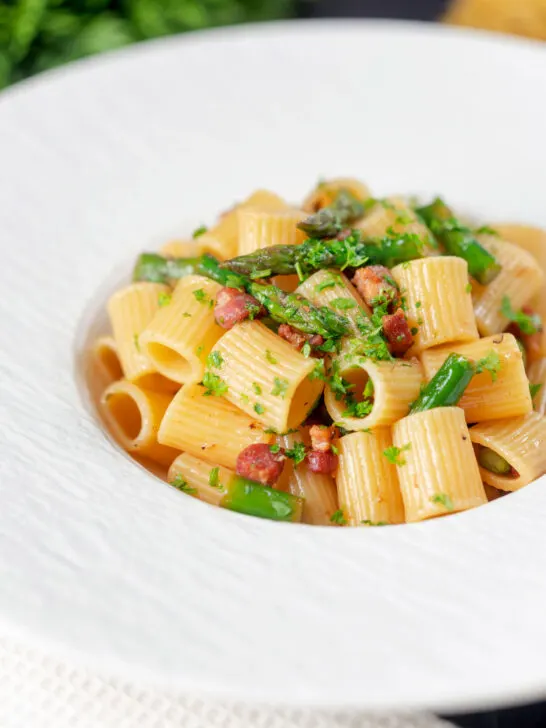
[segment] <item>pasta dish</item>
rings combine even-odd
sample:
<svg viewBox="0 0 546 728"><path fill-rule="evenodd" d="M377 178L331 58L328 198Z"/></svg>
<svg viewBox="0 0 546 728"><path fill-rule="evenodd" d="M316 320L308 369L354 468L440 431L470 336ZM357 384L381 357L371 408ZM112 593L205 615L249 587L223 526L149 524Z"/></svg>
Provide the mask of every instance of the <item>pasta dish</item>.
<svg viewBox="0 0 546 728"><path fill-rule="evenodd" d="M546 472L546 341L541 318L545 313L546 231L513 223L476 227L460 217L440 197L427 204L403 197L374 198L366 186L353 178L321 181L299 207L261 189L220 216L213 226L196 230L191 239L167 243L158 253L143 253L137 259L131 283L113 293L107 304L112 333L93 342L93 361L102 378L101 413L110 432L127 452L160 470L175 489L213 505L268 519L338 526L377 526L413 522L466 510L523 487Z"/></svg>

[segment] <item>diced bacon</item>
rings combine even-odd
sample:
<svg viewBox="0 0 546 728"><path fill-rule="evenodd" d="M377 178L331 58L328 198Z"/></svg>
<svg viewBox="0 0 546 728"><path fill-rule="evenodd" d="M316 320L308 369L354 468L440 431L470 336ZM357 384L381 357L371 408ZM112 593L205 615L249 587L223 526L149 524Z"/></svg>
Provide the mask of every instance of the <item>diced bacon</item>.
<svg viewBox="0 0 546 728"><path fill-rule="evenodd" d="M368 306L373 307L379 301L383 299L387 301L397 302L398 298L398 289L393 280L389 269L384 266L378 265L372 265L357 269L352 281L363 299Z"/></svg>
<svg viewBox="0 0 546 728"><path fill-rule="evenodd" d="M335 428L324 425L313 425L310 429L309 434L310 434L312 450L320 452L329 452L331 449L332 440L335 434Z"/></svg>
<svg viewBox="0 0 546 728"><path fill-rule="evenodd" d="M413 344L413 337L403 310L399 308L393 315L386 315L382 317L383 330L389 346L389 351L394 355L404 355Z"/></svg>
<svg viewBox="0 0 546 728"><path fill-rule="evenodd" d="M217 294L214 314L216 322L222 327L226 329L230 329L236 324L248 318L254 318L265 314L265 310L258 301L254 297L247 293L234 288L223 287Z"/></svg>
<svg viewBox="0 0 546 728"><path fill-rule="evenodd" d="M239 453L236 463L236 470L237 474L248 479L261 483L268 486L272 486L279 478L283 470L285 457L282 450L276 453L272 452L269 445L263 443L259 443L248 446Z"/></svg>
<svg viewBox="0 0 546 728"><path fill-rule="evenodd" d="M338 458L332 451L324 452L312 450L306 454L306 461L308 468L311 472L325 474L333 474L337 468Z"/></svg>
<svg viewBox="0 0 546 728"><path fill-rule="evenodd" d="M280 324L278 331L278 335L287 341L297 349L301 351L305 343L307 342L314 348L320 346L324 343L324 338L320 335L316 334L314 335L306 334L297 330L288 324Z"/></svg>

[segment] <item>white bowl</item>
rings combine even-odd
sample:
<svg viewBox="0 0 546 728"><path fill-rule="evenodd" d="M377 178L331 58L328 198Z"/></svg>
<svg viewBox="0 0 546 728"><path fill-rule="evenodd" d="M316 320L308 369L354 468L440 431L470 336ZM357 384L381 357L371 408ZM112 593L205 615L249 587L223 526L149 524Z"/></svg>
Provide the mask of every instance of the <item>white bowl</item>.
<svg viewBox="0 0 546 728"><path fill-rule="evenodd" d="M546 479L477 510L426 523L379 529L328 529L267 522L212 508L168 487L121 454L105 436L79 387L81 347L105 298L104 280L126 271L139 251L152 248L174 233L186 233L256 187L265 186L298 200L320 176L355 174L369 182L375 192L443 193L452 204L487 219L512 218L545 226L546 145L546 48L535 44L417 24L328 21L240 28L165 40L72 66L17 86L0 97L0 231L1 421L0 626L4 631L113 674L230 699L307 706L397 710L417 707L455 709L525 700L546 695Z"/></svg>

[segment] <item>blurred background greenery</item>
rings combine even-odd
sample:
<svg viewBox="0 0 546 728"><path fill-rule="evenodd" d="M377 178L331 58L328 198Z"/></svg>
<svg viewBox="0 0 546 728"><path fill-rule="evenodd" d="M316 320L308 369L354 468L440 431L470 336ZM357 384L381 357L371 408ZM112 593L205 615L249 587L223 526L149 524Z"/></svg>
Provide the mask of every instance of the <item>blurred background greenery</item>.
<svg viewBox="0 0 546 728"><path fill-rule="evenodd" d="M0 88L34 73L102 51L115 49L136 41L207 27L290 17L295 13L295 0L7 0L0 3Z"/></svg>

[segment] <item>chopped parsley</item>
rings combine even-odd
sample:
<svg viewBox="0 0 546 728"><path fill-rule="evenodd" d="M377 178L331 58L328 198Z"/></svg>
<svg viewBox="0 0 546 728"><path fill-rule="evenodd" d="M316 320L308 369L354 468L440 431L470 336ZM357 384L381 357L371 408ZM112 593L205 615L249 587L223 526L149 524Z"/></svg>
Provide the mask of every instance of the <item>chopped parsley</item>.
<svg viewBox="0 0 546 728"><path fill-rule="evenodd" d="M306 448L304 442L296 442L293 447L285 450L286 457L292 459L294 462L295 467L304 460L306 456Z"/></svg>
<svg viewBox="0 0 546 728"><path fill-rule="evenodd" d="M317 359L312 372L308 376L308 380L312 381L316 379L319 379L323 381L327 381L325 370L325 366L324 359Z"/></svg>
<svg viewBox="0 0 546 728"><path fill-rule="evenodd" d="M466 285L465 290L465 292L468 294L472 293L472 285L470 282Z"/></svg>
<svg viewBox="0 0 546 728"><path fill-rule="evenodd" d="M163 307L168 305L171 301L173 296L169 293L163 291L158 294L158 303L159 307Z"/></svg>
<svg viewBox="0 0 546 728"><path fill-rule="evenodd" d="M193 317L191 316L193 315L188 312L184 312L183 311L182 316L186 318Z"/></svg>
<svg viewBox="0 0 546 728"><path fill-rule="evenodd" d="M476 364L475 371L477 375L485 371L489 372L494 383L497 380L498 374L501 368L501 363L500 358L497 352L492 350L487 353L487 355L479 360Z"/></svg>
<svg viewBox="0 0 546 728"><path fill-rule="evenodd" d="M218 466L211 469L209 476L208 482L210 486L219 490L223 490L223 487L219 480L219 468Z"/></svg>
<svg viewBox="0 0 546 728"><path fill-rule="evenodd" d="M205 346L201 345L197 347L195 351L196 356L198 356L199 357L203 351L204 347Z"/></svg>
<svg viewBox="0 0 546 728"><path fill-rule="evenodd" d="M190 495L193 495L197 493L197 489L189 486L188 482L183 478L181 474L177 474L174 479L169 482L169 484L177 489Z"/></svg>
<svg viewBox="0 0 546 728"><path fill-rule="evenodd" d="M249 396L243 393L240 396L241 401L245 404L249 404Z"/></svg>
<svg viewBox="0 0 546 728"><path fill-rule="evenodd" d="M332 444L331 443L330 448L331 452L335 455L339 455L339 448Z"/></svg>
<svg viewBox="0 0 546 728"><path fill-rule="evenodd" d="M512 307L509 297L505 295L502 300L501 309L501 313L509 320L515 323L523 334L531 335L542 330L542 322L540 316L537 314L527 314L522 311L515 311Z"/></svg>
<svg viewBox="0 0 546 728"><path fill-rule="evenodd" d="M140 353L141 349L140 350L139 336L136 332L133 336L133 342L136 350Z"/></svg>
<svg viewBox="0 0 546 728"><path fill-rule="evenodd" d="M410 334L411 332L412 336L416 336L418 334L419 330L419 328L417 327L412 327L410 331Z"/></svg>
<svg viewBox="0 0 546 728"><path fill-rule="evenodd" d="M408 443L401 448L394 446L387 448L383 451L383 454L391 464L401 466L405 465L406 461L402 454L405 451L411 449L411 443Z"/></svg>
<svg viewBox="0 0 546 728"><path fill-rule="evenodd" d="M370 520L366 519L360 522L360 525L372 527L389 525L387 522L383 521L374 522Z"/></svg>
<svg viewBox="0 0 546 728"><path fill-rule="evenodd" d="M421 301L417 301L415 304L415 308L417 309L421 308L422 304L422 302Z"/></svg>
<svg viewBox="0 0 546 728"><path fill-rule="evenodd" d="M262 389L260 385L255 382L252 383L252 388L255 394L257 395L261 395L262 393Z"/></svg>
<svg viewBox="0 0 546 728"><path fill-rule="evenodd" d="M330 306L335 309L341 310L343 311L352 309L356 307L356 302L351 298L344 297L340 297L334 299L330 301Z"/></svg>
<svg viewBox="0 0 546 728"><path fill-rule="evenodd" d="M264 413L265 411L265 409L261 403L255 403L253 407L254 411L258 414L260 415Z"/></svg>
<svg viewBox="0 0 546 728"><path fill-rule="evenodd" d="M274 385L271 391L272 396L280 396L283 400L286 396L287 390L288 390L289 384L288 380L275 377L274 380Z"/></svg>
<svg viewBox="0 0 546 728"><path fill-rule="evenodd" d="M342 526L347 524L347 520L342 509L338 509L332 514L330 518L330 522L337 524Z"/></svg>
<svg viewBox="0 0 546 728"><path fill-rule="evenodd" d="M209 371L206 371L203 377L203 382L202 382L206 389L203 396L222 396L228 392L228 385L217 375Z"/></svg>
<svg viewBox="0 0 546 728"><path fill-rule="evenodd" d="M209 229L204 225L202 225L195 230L194 231L191 238L195 239L206 233Z"/></svg>
<svg viewBox="0 0 546 728"><path fill-rule="evenodd" d="M311 353L311 346L308 341L306 341L303 346L301 352L302 353L304 357L309 358L309 357Z"/></svg>
<svg viewBox="0 0 546 728"><path fill-rule="evenodd" d="M224 361L222 354L218 351L212 351L207 358L207 366L212 367L219 368L223 365Z"/></svg>
<svg viewBox="0 0 546 728"><path fill-rule="evenodd" d="M280 451L280 445L278 444L273 444L275 445L270 445L270 451L275 454L279 453Z"/></svg>
<svg viewBox="0 0 546 728"><path fill-rule="evenodd" d="M249 312L249 319L253 321L260 312L261 312L262 308L260 304L251 300L247 300L244 305L245 309Z"/></svg>
<svg viewBox="0 0 546 728"><path fill-rule="evenodd" d="M444 506L445 510L451 511L455 508L450 497L445 493L438 493L431 497L431 502L435 504Z"/></svg>
<svg viewBox="0 0 546 728"><path fill-rule="evenodd" d="M532 400L536 396L542 387L543 385L542 383L534 384L529 383L529 387L530 393Z"/></svg>
<svg viewBox="0 0 546 728"><path fill-rule="evenodd" d="M485 225L480 227L475 230L475 234L480 235L488 235L497 236L498 238L499 234L498 231L489 226Z"/></svg>
<svg viewBox="0 0 546 728"><path fill-rule="evenodd" d="M331 288L336 286L336 281L332 278L330 278L314 286L314 290L319 293L326 289Z"/></svg>
<svg viewBox="0 0 546 728"><path fill-rule="evenodd" d="M208 303L209 300L207 295L205 291L201 288L202 289L197 289L193 291L193 294L197 301L201 303Z"/></svg>
<svg viewBox="0 0 546 728"><path fill-rule="evenodd" d="M268 362L274 365L279 363L278 362L278 361L273 355L269 349L266 349L265 353L265 357Z"/></svg>

